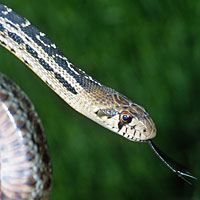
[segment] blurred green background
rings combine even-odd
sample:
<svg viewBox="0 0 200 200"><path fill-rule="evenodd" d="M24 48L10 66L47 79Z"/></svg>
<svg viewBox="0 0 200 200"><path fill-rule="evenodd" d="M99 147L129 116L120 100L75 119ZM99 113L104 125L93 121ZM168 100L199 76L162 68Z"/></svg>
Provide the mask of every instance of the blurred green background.
<svg viewBox="0 0 200 200"><path fill-rule="evenodd" d="M145 107L156 123L158 132L157 137L153 140L162 150L179 162L187 166L194 175L200 178L200 66L200 1L196 0L187 1L171 0L162 1L156 0L94 0L70 0L66 1L36 0L1 0L2 3L7 5L28 19L50 37L73 63L104 84L113 88L129 97L135 102ZM195 181L191 187L176 176L162 163L145 143L137 143L129 141L101 127L73 110L53 92L21 62L4 48L0 48L0 71L7 75L19 85L28 95L34 104L43 122L53 164L54 178L51 200L63 200L68 199L81 200L92 199L98 200L155 199L196 200L200 199L200 180Z"/></svg>

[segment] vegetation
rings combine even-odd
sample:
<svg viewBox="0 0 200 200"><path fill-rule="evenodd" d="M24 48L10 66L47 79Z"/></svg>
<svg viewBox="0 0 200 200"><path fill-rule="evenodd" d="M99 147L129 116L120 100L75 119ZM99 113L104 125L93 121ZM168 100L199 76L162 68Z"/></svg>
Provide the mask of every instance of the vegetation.
<svg viewBox="0 0 200 200"><path fill-rule="evenodd" d="M98 0L94 1L84 0L31 1L23 0L2 0L1 3L5 4L28 19L45 33L59 46L61 50L73 63L104 84L116 89L147 109L156 123L158 132L154 142L165 152L179 162L187 166L194 175L200 178L200 120L200 89L200 27L199 23L200 15L200 1L195 0L187 1L170 0L166 1L150 0ZM155 199L200 200L200 185L198 179L191 187L173 174L154 154L146 143L134 143L114 134L92 122L73 110L43 83L21 62L4 49L0 47L0 71L7 75L18 84L27 93L34 104L43 122L53 163L54 183L51 196L52 200L72 199L85 200L93 199L98 200Z"/></svg>

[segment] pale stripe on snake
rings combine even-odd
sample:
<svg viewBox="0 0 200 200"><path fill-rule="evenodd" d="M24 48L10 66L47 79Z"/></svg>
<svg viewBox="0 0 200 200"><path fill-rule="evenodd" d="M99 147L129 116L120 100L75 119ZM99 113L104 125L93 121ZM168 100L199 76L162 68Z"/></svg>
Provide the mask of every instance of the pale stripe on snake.
<svg viewBox="0 0 200 200"><path fill-rule="evenodd" d="M48 37L24 18L0 3L0 43L19 58L62 98L72 107L79 112L103 126L118 134L123 136L128 139L134 141L148 141L156 135L156 128L151 118L144 108L134 103L129 99L116 91L101 84L83 71L71 63ZM0 103L0 109L2 117L0 127L1 169L1 186L5 185L5 187L1 187L2 199L23 199L23 192L25 187L29 191L31 187L36 187L30 193L26 193L28 197L24 199L43 199L47 198L50 186L51 178L51 171L50 162L47 151L44 137L41 133L40 124L36 118L36 113L29 117L29 112L33 113L33 108L28 102L22 92L18 93L19 89L6 78L1 76L0 81L0 85L2 89ZM24 144L22 152L24 161L27 166L29 159L35 152L36 160L32 160L35 165L32 169L41 169L41 171L36 170L37 174L29 174L36 179L32 181L23 182L23 177L28 178L26 172L22 172L18 178L17 190L10 191L15 184L5 177L3 173L4 157L11 149L12 152L7 160L8 163L14 156L16 160L21 159L16 152L12 150L16 147L6 138L13 134L17 142L18 136ZM31 118L39 129L39 133L34 134L32 130L36 129L28 122L27 118ZM22 113L22 109L26 112L21 116L23 120L14 121L12 118L18 113ZM16 171L12 172L12 170L20 170L19 166L9 165L6 170L11 171L15 176ZM25 104L19 103L16 97L18 96L25 100ZM4 149L6 141L10 145L9 149ZM8 130L5 128L7 119L10 124ZM44 181L39 185L40 180ZM14 103L11 105L11 99ZM28 107L28 111L24 110ZM32 145L36 143L36 147ZM35 147L36 151L32 151ZM38 159L42 162L37 162ZM184 176L185 174L179 175Z"/></svg>

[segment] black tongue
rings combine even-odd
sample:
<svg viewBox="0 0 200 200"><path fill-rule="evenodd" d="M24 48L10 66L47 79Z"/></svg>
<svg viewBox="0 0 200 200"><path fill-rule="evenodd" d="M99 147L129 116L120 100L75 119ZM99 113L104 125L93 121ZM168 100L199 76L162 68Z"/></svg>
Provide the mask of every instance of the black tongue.
<svg viewBox="0 0 200 200"><path fill-rule="evenodd" d="M158 148L151 140L147 140L147 142L149 145L153 150L156 154L167 167L172 170L175 174L181 178L186 182L189 184L191 184L191 182L185 178L191 179L189 178L193 179L197 179L196 177L192 176L190 172L188 172L184 166L178 163L169 157ZM177 169L176 169L170 165L170 163L174 165Z"/></svg>

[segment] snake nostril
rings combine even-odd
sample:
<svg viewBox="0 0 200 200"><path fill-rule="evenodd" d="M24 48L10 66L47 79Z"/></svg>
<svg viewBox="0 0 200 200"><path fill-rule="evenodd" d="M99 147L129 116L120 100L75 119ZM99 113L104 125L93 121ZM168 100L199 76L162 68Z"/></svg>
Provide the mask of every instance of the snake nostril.
<svg viewBox="0 0 200 200"><path fill-rule="evenodd" d="M133 130L134 129L136 125L132 126L131 125L131 130Z"/></svg>

